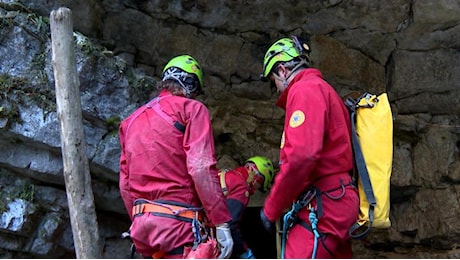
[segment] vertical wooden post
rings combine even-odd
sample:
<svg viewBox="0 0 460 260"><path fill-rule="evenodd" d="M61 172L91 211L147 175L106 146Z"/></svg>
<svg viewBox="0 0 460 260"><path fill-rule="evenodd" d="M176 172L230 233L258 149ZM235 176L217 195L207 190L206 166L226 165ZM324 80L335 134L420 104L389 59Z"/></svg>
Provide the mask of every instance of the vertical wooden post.
<svg viewBox="0 0 460 260"><path fill-rule="evenodd" d="M281 259L281 251L282 235L283 233L281 227L281 222L279 218L276 222L276 230L275 234L276 238L276 244L277 258L280 259Z"/></svg>
<svg viewBox="0 0 460 260"><path fill-rule="evenodd" d="M60 8L51 12L50 19L52 46L52 63L54 72L57 108L57 113L60 123L61 148L63 160L64 176L71 224L76 255L77 258L94 259L101 258L102 252L97 223L88 161L86 151L86 142L84 134L82 119L81 102L74 47L72 13L69 8Z"/></svg>

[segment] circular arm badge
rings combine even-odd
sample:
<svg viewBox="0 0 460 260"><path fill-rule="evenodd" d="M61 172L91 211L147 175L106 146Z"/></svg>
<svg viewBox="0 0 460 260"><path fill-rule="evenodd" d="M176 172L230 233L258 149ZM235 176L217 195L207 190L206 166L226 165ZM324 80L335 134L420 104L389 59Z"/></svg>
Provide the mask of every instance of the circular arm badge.
<svg viewBox="0 0 460 260"><path fill-rule="evenodd" d="M290 118L289 125L290 127L295 128L303 124L305 120L305 115L301 110L297 110L293 112Z"/></svg>

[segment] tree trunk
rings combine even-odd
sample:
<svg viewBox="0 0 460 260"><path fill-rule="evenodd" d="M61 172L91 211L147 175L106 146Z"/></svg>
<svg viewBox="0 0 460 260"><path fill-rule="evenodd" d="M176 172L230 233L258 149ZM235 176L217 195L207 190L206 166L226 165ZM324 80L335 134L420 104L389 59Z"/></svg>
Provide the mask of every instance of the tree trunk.
<svg viewBox="0 0 460 260"><path fill-rule="evenodd" d="M77 258L94 259L101 258L102 253L95 210L89 165L86 153L86 142L83 127L80 95L73 36L72 11L67 8L60 8L51 12L50 19L52 46L52 63L54 71L57 109L57 113L60 123L61 148L63 160L63 169L71 224L76 255Z"/></svg>

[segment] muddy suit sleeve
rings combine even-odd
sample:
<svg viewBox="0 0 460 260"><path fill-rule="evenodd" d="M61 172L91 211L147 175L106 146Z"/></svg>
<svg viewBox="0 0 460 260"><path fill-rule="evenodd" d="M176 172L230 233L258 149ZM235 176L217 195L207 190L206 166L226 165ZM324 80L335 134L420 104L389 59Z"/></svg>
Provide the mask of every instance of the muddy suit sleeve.
<svg viewBox="0 0 460 260"><path fill-rule="evenodd" d="M203 104L195 102L192 107L188 108L189 114L189 120L186 124L186 131L184 135L184 146L187 158L187 168L189 173L192 177L196 191L210 221L215 225L225 223L231 220L220 185L216 165L214 141L209 112Z"/></svg>

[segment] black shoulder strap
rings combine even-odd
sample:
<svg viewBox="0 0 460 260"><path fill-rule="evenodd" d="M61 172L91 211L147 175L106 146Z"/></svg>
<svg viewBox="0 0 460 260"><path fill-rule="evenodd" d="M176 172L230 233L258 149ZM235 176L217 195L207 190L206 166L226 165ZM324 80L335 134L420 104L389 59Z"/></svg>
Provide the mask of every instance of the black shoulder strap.
<svg viewBox="0 0 460 260"><path fill-rule="evenodd" d="M369 221L368 228L363 232L359 234L354 235L353 233L360 227L359 223L356 223L350 228L349 233L352 238L358 239L364 237L371 229L374 218L374 209L376 205L376 200L373 191L372 185L370 181L369 175L364 158L358 137L356 131L356 105L360 98L355 102L353 102L347 99L346 104L350 111L350 115L352 130L352 144L355 163L358 172L359 178L361 182L369 204Z"/></svg>
<svg viewBox="0 0 460 260"><path fill-rule="evenodd" d="M146 107L151 108L167 122L178 130L184 134L185 132L185 125L184 125L178 121L174 121L172 117L168 115L162 110L160 105L159 102L160 97L158 97L156 98L151 100L146 106Z"/></svg>

